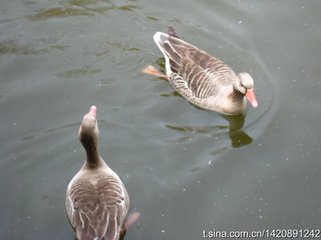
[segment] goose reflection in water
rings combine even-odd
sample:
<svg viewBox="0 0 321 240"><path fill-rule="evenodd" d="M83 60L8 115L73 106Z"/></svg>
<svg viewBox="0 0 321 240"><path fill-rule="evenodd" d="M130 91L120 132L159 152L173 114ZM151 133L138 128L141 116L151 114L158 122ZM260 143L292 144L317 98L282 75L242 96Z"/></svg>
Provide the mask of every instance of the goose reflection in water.
<svg viewBox="0 0 321 240"><path fill-rule="evenodd" d="M242 129L245 121L245 117L244 115L230 116L226 115L222 115L224 119L226 119L229 123L229 137L231 140L232 147L235 148L241 147L245 145L249 144L254 140L243 130Z"/></svg>
<svg viewBox="0 0 321 240"><path fill-rule="evenodd" d="M232 115L234 116L221 115L228 123L228 125L210 125L198 126L176 125L170 125L168 124L164 127L181 132L202 134L209 135L216 138L227 133L230 139L232 148L238 148L249 144L254 140L242 129L245 121L245 115ZM192 139L189 137L182 137L176 140L179 142L185 141L189 141ZM227 149L225 145L224 149Z"/></svg>

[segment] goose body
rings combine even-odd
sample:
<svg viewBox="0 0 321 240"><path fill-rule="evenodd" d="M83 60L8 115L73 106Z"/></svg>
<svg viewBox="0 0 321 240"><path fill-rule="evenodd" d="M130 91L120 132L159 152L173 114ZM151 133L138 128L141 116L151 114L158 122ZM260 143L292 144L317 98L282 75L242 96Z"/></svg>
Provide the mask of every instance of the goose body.
<svg viewBox="0 0 321 240"><path fill-rule="evenodd" d="M86 160L84 164L78 172L72 179L67 187L65 205L66 214L70 224L74 231L77 239L82 240L115 240L119 239L120 233L129 209L129 197L125 187L117 174L107 165L99 154L97 148L98 134L99 134L96 116L96 107L92 106L88 114L84 115L79 131L79 138L86 151Z"/></svg>
<svg viewBox="0 0 321 240"><path fill-rule="evenodd" d="M254 108L258 105L254 92L254 85L252 77L247 73L241 73L237 75L231 68L220 60L214 57L177 37L175 30L171 27L168 27L168 34L161 32L156 32L153 37L156 44L164 56L165 60L166 76L163 77L167 79L175 90L186 99L193 104L201 108L219 112L223 114L232 115L240 114L244 112L246 105L246 98ZM142 72L158 76L162 75L149 67Z"/></svg>

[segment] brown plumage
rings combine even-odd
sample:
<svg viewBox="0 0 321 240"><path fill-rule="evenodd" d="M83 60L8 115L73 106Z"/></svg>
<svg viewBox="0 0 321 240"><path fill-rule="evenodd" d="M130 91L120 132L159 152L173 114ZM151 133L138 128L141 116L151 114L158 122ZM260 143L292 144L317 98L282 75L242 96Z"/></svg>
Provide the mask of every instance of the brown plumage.
<svg viewBox="0 0 321 240"><path fill-rule="evenodd" d="M129 207L129 197L125 187L116 173L107 165L99 154L97 149L97 145L99 133L96 117L96 107L92 106L89 112L83 118L79 131L79 138L86 151L86 161L82 167L69 183L66 193L66 197L65 204L66 214L70 224L75 232L77 239L82 240L115 240L119 239L120 233L126 217Z"/></svg>
<svg viewBox="0 0 321 240"><path fill-rule="evenodd" d="M258 106L254 92L254 85L252 77L247 73L241 73L236 75L230 67L218 59L190 44L182 40L178 37L174 28L168 27L168 34L160 32L154 33L154 41L162 52L165 58L166 75L160 73L151 66L143 70L143 72L167 79L175 90L190 102L199 107L209 110L211 110L230 115L240 114L244 112L246 103L245 96L254 108Z"/></svg>

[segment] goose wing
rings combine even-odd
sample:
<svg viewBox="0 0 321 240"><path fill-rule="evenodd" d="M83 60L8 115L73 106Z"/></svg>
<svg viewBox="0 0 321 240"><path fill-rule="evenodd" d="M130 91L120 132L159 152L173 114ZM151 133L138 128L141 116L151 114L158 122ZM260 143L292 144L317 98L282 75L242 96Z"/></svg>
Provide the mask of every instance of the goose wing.
<svg viewBox="0 0 321 240"><path fill-rule="evenodd" d="M166 42L170 47L174 51L168 51L169 57L173 56L172 60L176 59L177 55L180 56L184 56L190 58L195 64L199 66L205 71L218 74L225 75L223 76L235 75L234 71L226 64L222 61L215 57L210 55L206 52L182 40L178 38L169 36L168 38L168 42Z"/></svg>
<svg viewBox="0 0 321 240"><path fill-rule="evenodd" d="M190 44L178 38L167 35L167 34L158 32L154 36L154 40L164 55L165 59L166 72L169 77L170 75L170 82L176 90L183 95L189 97L194 97L202 99L205 99L216 95L219 90L220 85L229 84L228 75L234 72L225 64L223 62Z"/></svg>
<svg viewBox="0 0 321 240"><path fill-rule="evenodd" d="M80 240L85 239L104 239L104 236L111 240L117 240L119 237L119 233L127 213L129 205L128 196L126 191L121 182L116 181L113 177L107 176L109 177L104 176L97 180L79 179L76 181L72 181L67 191L66 206L66 210L67 216L71 225L75 231L78 239Z"/></svg>
<svg viewBox="0 0 321 240"><path fill-rule="evenodd" d="M180 92L185 91L184 95L186 96L190 95L200 99L205 99L210 97L216 94L217 90L216 86L211 79L212 75L205 71L188 58L184 57L181 61L181 66L178 70L178 72L172 72L170 76L170 81L174 88Z"/></svg>

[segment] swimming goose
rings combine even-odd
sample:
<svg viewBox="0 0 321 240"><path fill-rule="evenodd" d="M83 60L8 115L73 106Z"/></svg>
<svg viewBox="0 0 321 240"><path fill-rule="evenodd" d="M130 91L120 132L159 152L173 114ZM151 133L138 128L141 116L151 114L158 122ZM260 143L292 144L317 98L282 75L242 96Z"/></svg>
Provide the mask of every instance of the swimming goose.
<svg viewBox="0 0 321 240"><path fill-rule="evenodd" d="M146 73L168 80L174 89L187 100L193 104L201 108L214 111L228 115L235 115L244 113L247 99L255 109L258 105L254 91L254 85L253 80L250 74L244 72L237 75L230 67L218 59L190 44L182 40L178 37L174 28L168 26L168 34L161 32L156 32L153 37L156 44L165 57L165 63L166 75L156 70L153 66L149 66L142 71Z"/></svg>
<svg viewBox="0 0 321 240"><path fill-rule="evenodd" d="M76 238L80 240L100 240L102 239L115 240L119 239L120 233L129 208L129 197L125 187L119 177L104 161L98 152L97 147L99 133L96 116L96 107L92 106L87 114L83 118L79 131L79 139L86 151L86 161L76 175L72 179L69 184L66 193L65 208L67 217L76 235Z"/></svg>

